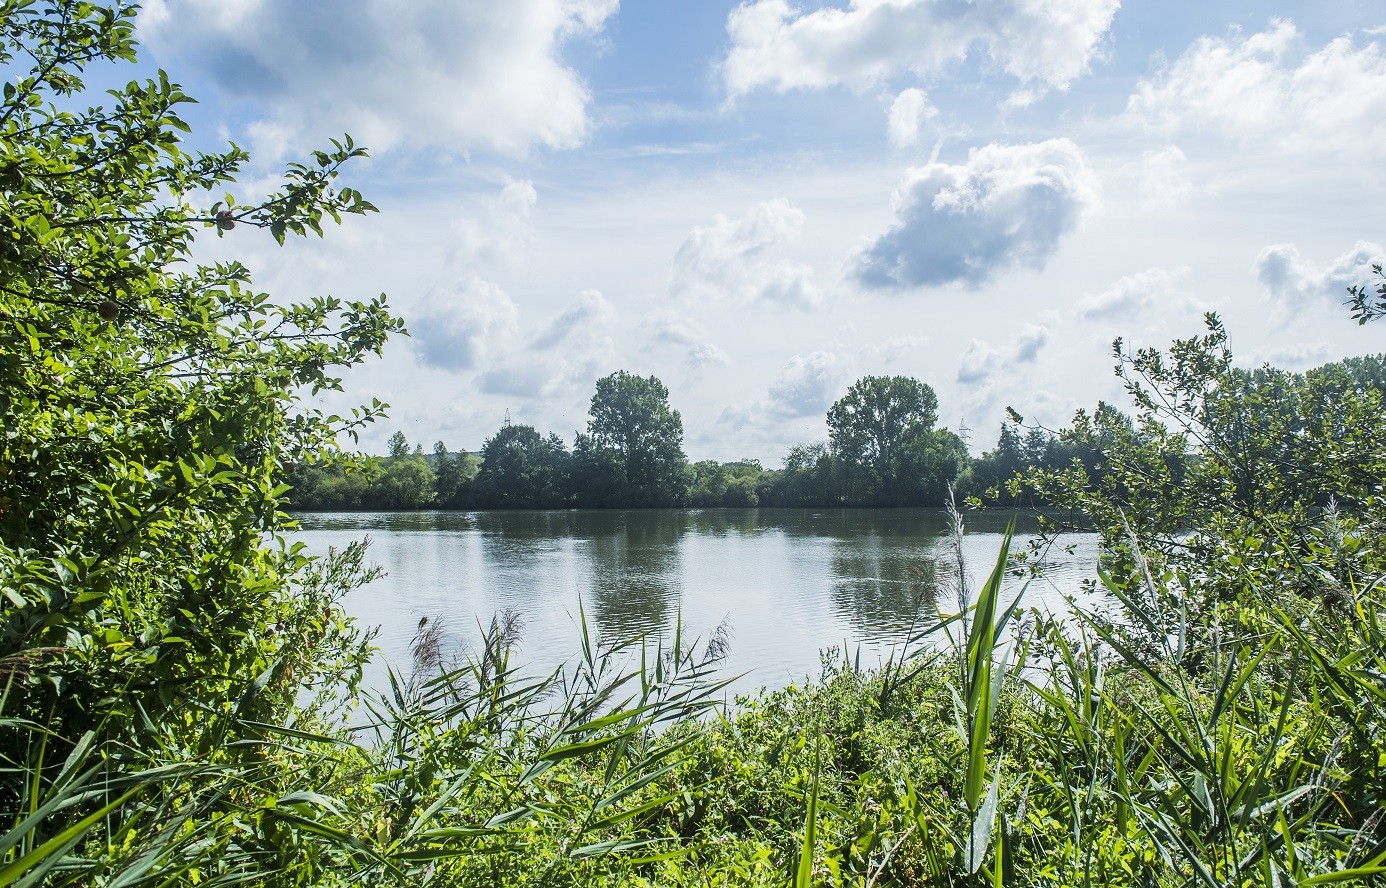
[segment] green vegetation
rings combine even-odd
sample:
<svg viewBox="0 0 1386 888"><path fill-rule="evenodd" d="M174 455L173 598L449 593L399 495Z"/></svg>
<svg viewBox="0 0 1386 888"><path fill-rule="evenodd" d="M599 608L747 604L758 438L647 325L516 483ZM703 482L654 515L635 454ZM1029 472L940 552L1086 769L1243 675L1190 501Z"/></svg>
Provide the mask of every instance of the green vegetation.
<svg viewBox="0 0 1386 888"><path fill-rule="evenodd" d="M571 459L561 440L555 434L545 438L529 425L505 426L484 444L481 454L481 461L471 489L460 494L464 503L469 499L499 508L531 508L556 507L566 503Z"/></svg>
<svg viewBox="0 0 1386 888"><path fill-rule="evenodd" d="M929 385L908 377L863 377L829 410L830 443L795 447L786 458L784 471L764 470L756 460L689 463L682 449L683 429L680 414L669 406L667 388L655 377L642 378L620 370L597 381L587 433L577 435L571 453L556 434L545 436L531 426L506 424L484 444L474 473L460 465L445 477L441 469L430 479L399 432L392 441L390 456L376 460L332 456L329 462L304 465L291 475L290 507L301 510L460 508L483 509L597 507L914 506L939 506L963 476L970 461L963 441L947 429L934 429L937 399Z"/></svg>
<svg viewBox="0 0 1386 888"><path fill-rule="evenodd" d="M931 387L908 377L867 377L857 382L828 412L827 422L833 451L840 464L845 484L844 501L883 505L918 504L924 502L944 502L948 485L958 477L967 457L965 445L954 433L932 429L936 418L937 398Z"/></svg>
<svg viewBox="0 0 1386 888"><path fill-rule="evenodd" d="M578 436L574 449L573 488L582 505L637 507L682 505L687 500L688 473L686 457L682 451L683 427L679 413L669 407L667 388L655 377L643 378L621 371L598 380L592 400L587 434Z"/></svg>
<svg viewBox="0 0 1386 888"><path fill-rule="evenodd" d="M863 671L845 651L828 653L820 681L748 698L727 712L712 704L725 639L601 642L582 629L570 667L529 680L509 662L517 621L499 614L471 658L452 664L442 655L436 622L420 627L411 674L395 673L384 697L357 693L369 639L338 608L342 595L371 578L359 546L313 561L285 542L284 478L318 465L338 436L379 415L378 404L341 419L307 411L297 395L339 385L332 373L366 358L400 327L381 301L277 303L253 291L241 265L196 266L188 253L197 229L232 237L320 234L323 221L372 207L336 177L361 151L347 139L287 170L283 189L252 205L200 197L231 183L244 154L187 155L176 140L182 94L164 78L115 91L108 108L76 109L87 65L133 58L132 5L0 2L0 56L23 75L0 98L0 599L0 886L328 885L1267 886L1371 883L1386 876L1386 499L1386 429L1379 362L1348 362L1304 375L1235 368L1221 326L1162 351L1117 352L1135 414L1100 408L1054 436L1012 437L993 476L1010 494L1078 508L1100 532L1113 613L1044 616L1003 593L1007 548L978 587L958 557L917 595L921 627L881 669ZM577 453L520 426L491 438L479 466L438 446L431 459L398 435L386 461L352 468L403 504L489 476L537 498L584 459L604 485L601 503L656 504L663 497L767 497L756 464L683 466L679 419L658 381L620 374L605 379ZM865 379L835 409L833 442L794 449L781 476L797 495L866 500L951 459L952 444L933 431L932 393L918 383Z"/></svg>
<svg viewBox="0 0 1386 888"><path fill-rule="evenodd" d="M391 456L375 459L327 454L328 461L303 463L290 474L290 507L300 510L479 509L663 506L732 507L940 506L952 492L978 505L1035 508L1081 507L1081 491L1099 487L1116 496L1122 482L1112 459L1121 447L1145 447L1158 454L1167 487L1180 488L1187 468L1186 449L1198 440L1158 440L1159 433L1108 403L1078 414L1070 428L1056 431L1025 425L1019 415L1003 425L995 447L973 459L956 433L934 427L937 400L930 386L909 377L864 377L827 413L830 441L792 446L779 470L767 470L754 460L689 463L673 442L682 441L682 427L667 401L667 391L653 378L643 380L622 372L599 381L592 414L615 415L610 393L624 383L656 387L637 422L652 429L664 424L661 453L635 454L660 470L643 481L626 482L621 446L609 431L603 448L595 448L591 434L580 435L571 453L556 434L543 435L528 425L504 426L485 443L480 454L450 454L440 441L425 469L417 445L412 452L400 432L392 439ZM1240 395L1225 387L1224 409L1241 405L1244 428L1252 415L1280 416L1278 434L1291 437L1300 412L1322 411L1345 388L1357 394L1386 392L1386 355L1344 359L1298 375L1267 368L1231 373ZM1263 478L1242 483L1266 491L1287 487L1303 493L1301 479L1272 477L1277 454L1259 455ZM1052 483L1023 483L1021 478L1065 474L1069 479L1062 491Z"/></svg>

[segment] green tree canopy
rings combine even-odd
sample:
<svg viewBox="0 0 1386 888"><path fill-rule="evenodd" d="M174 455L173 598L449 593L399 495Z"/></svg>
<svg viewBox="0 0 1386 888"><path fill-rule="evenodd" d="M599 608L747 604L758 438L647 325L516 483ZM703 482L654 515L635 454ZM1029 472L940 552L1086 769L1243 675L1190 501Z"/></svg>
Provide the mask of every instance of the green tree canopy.
<svg viewBox="0 0 1386 888"><path fill-rule="evenodd" d="M562 440L555 434L545 437L529 425L506 425L486 441L481 452L482 462L473 486L473 498L476 505L485 508L557 508L566 505L569 455Z"/></svg>
<svg viewBox="0 0 1386 888"><path fill-rule="evenodd" d="M300 397L340 387L334 372L378 352L389 333L403 329L379 300L346 303L329 296L275 301L251 288L248 270L237 262L197 265L191 251L198 231L247 240L322 231L322 222L374 209L358 192L335 184L341 167L365 153L347 138L287 169L281 190L248 204L221 195L248 158L239 148L208 154L185 152L180 107L190 101L164 74L111 91L102 106L86 107L85 68L135 59L134 6L57 1L0 5L0 59L9 75L0 103L0 581L6 599L0 626L0 672L22 678L7 700L70 739L91 728L102 738L147 745L149 724L190 724L195 734L225 725L195 714L194 700L226 700L265 675L261 691L237 711L267 720L320 665L342 625L340 615L302 588L309 562L281 541L285 467L379 414L378 403L346 420L305 409ZM289 641L305 633L323 640L313 653Z"/></svg>
<svg viewBox="0 0 1386 888"><path fill-rule="evenodd" d="M669 406L667 389L657 377L640 377L623 370L598 380L592 400L587 434L579 440L577 449L584 463L580 488L591 498L587 504L639 507L680 505L687 500L689 481L688 461L682 449L683 427L680 414Z"/></svg>
<svg viewBox="0 0 1386 888"><path fill-rule="evenodd" d="M372 509L397 510L411 510L432 507L436 500L436 473L422 454L407 452L402 456L386 460L379 468L378 474L371 478L364 499Z"/></svg>
<svg viewBox="0 0 1386 888"><path fill-rule="evenodd" d="M443 508L454 508L461 504L472 473L469 469L469 463L478 459L467 452L451 453L442 440L434 444L434 458L433 465L436 477L435 484L437 504Z"/></svg>
<svg viewBox="0 0 1386 888"><path fill-rule="evenodd" d="M691 505L699 507L714 507L745 508L759 505L759 489L766 481L766 473L757 460L747 460L725 463L719 463L713 460L705 460L691 465L692 482L690 496Z"/></svg>
<svg viewBox="0 0 1386 888"><path fill-rule="evenodd" d="M1205 335L1177 340L1165 351L1150 348L1128 351L1117 341L1118 372L1137 410L1134 421L1105 404L1091 415L1081 410L1059 437L1077 456L1068 467L1029 470L1025 483L1049 501L1077 507L1102 531L1111 550L1121 554L1134 538L1148 557L1182 565L1221 563L1232 543L1254 550L1235 554L1249 563L1263 563L1262 545L1297 545L1327 510L1348 520L1379 507L1386 462L1386 448L1379 433L1384 394L1375 382L1381 358L1356 359L1298 374L1265 367L1250 369L1235 367L1223 325L1215 315L1207 315ZM1145 568L1129 561L1121 566L1139 579ZM1234 581L1219 591L1233 595Z"/></svg>
<svg viewBox="0 0 1386 888"><path fill-rule="evenodd" d="M786 507L822 506L838 506L842 504L839 467L836 457L828 443L820 442L792 446L783 460L783 469L775 475L763 500L766 505Z"/></svg>
<svg viewBox="0 0 1386 888"><path fill-rule="evenodd" d="M827 416L830 440L848 486L848 497L856 501L884 505L915 504L932 498L941 503L942 487L960 472L959 461L965 457L965 448L934 431L938 399L930 386L914 378L901 376L883 377L867 376L855 382L846 395L831 406Z"/></svg>

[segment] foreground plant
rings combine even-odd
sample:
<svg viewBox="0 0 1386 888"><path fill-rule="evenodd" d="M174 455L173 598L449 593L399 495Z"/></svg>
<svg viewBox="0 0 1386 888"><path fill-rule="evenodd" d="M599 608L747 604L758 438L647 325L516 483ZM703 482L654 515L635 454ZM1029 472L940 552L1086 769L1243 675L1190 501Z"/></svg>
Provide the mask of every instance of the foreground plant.
<svg viewBox="0 0 1386 888"><path fill-rule="evenodd" d="M115 90L90 108L84 78L88 67L135 59L134 3L0 2L0 60L13 75L0 98L0 593L0 687L4 690L0 815L10 824L0 868L6 879L32 880L56 859L86 860L87 842L135 844L131 859L192 843L209 860L239 866L227 843L247 843L266 873L298 854L288 821L275 819L284 785L265 782L295 724L312 718L295 704L328 684L348 690L365 644L335 604L343 592L368 577L351 553L315 564L281 535L292 524L281 511L284 467L378 416L378 403L343 419L306 409L302 397L340 386L335 373L379 352L388 335L403 330L381 299L350 303L327 297L276 302L254 289L240 264L198 265L191 254L197 233L278 239L322 230L322 222L374 210L354 189L337 185L340 169L365 153L347 138L287 169L281 189L249 204L211 194L230 185L248 158L238 147L208 154L186 152L179 110L189 99L164 75Z"/></svg>

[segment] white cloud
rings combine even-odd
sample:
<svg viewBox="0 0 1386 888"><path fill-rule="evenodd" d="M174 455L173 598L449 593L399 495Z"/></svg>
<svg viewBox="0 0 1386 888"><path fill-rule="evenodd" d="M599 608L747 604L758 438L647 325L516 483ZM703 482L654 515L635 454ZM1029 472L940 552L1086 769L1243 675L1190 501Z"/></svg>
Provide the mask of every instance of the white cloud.
<svg viewBox="0 0 1386 888"><path fill-rule="evenodd" d="M1156 267L1122 277L1102 292L1085 296L1076 306L1082 317L1091 320L1146 314L1166 314L1170 305L1188 306L1193 303L1186 286L1192 270L1187 265L1171 268Z"/></svg>
<svg viewBox="0 0 1386 888"><path fill-rule="evenodd" d="M1111 22L1120 0L999 0L983 4L950 0L853 0L847 9L831 7L802 12L785 0L757 0L744 3L730 13L727 27L732 46L721 68L726 88L734 96L763 86L779 91L836 86L863 88L909 71L922 77L934 74L966 57L975 46L993 63L1021 82L1062 89L1085 72Z"/></svg>
<svg viewBox="0 0 1386 888"><path fill-rule="evenodd" d="M1050 332L1048 328L1040 325L1027 325L1011 345L1010 355L1012 363L1033 363L1036 359L1040 350L1046 345L1049 339Z"/></svg>
<svg viewBox="0 0 1386 888"><path fill-rule="evenodd" d="M957 382L965 386L975 386L986 383L998 369L1012 368L1020 364L1034 363L1050 338L1051 332L1047 326L1028 324L1010 344L996 349L984 341L976 338L971 340L961 359L956 378Z"/></svg>
<svg viewBox="0 0 1386 888"><path fill-rule="evenodd" d="M691 369L696 370L702 367L712 365L728 365L732 363L730 356L722 349L713 343L706 342L697 344L689 348L686 357L685 362Z"/></svg>
<svg viewBox="0 0 1386 888"><path fill-rule="evenodd" d="M589 91L575 70L562 64L561 48L569 37L596 34L618 7L618 0L509 0L503 3L458 3L453 0L296 0L292 2L230 2L218 0L147 0L138 33L163 65L176 58L180 69L200 68L230 95L254 97L281 109L251 127L261 153L303 148L345 131L376 150L387 150L407 137L412 148L426 146L458 154L480 147L520 153L536 144L566 148L580 143L588 130Z"/></svg>
<svg viewBox="0 0 1386 888"><path fill-rule="evenodd" d="M800 417L821 414L842 394L846 384L846 368L836 354L825 351L815 351L806 356L793 355L768 389L768 408L774 413L788 417Z"/></svg>
<svg viewBox="0 0 1386 888"><path fill-rule="evenodd" d="M959 383L969 385L986 381L998 359L995 351L985 341L973 338L962 356L956 378Z"/></svg>
<svg viewBox="0 0 1386 888"><path fill-rule="evenodd" d="M1302 343L1266 348L1253 355L1254 361L1266 363L1276 368L1299 372L1323 365L1336 357L1333 348L1326 342Z"/></svg>
<svg viewBox="0 0 1386 888"><path fill-rule="evenodd" d="M658 343L687 346L699 342L706 334L701 324L696 320L673 311L666 310L647 318L641 325L643 336L649 343Z"/></svg>
<svg viewBox="0 0 1386 888"><path fill-rule="evenodd" d="M1076 228L1085 211L1097 202L1098 183L1079 148L1066 138L1015 146L995 144L971 151L965 164L934 163L908 170L894 197L895 221L889 230L852 259L852 273L864 285L877 288L933 286L959 282L975 287L1013 266L1041 268L1057 249L1060 239Z"/></svg>
<svg viewBox="0 0 1386 888"><path fill-rule="evenodd" d="M451 371L462 371L478 366L493 348L493 340L515 330L517 306L498 285L473 276L470 280L448 287L430 289L410 314L410 331L419 359L425 364Z"/></svg>
<svg viewBox="0 0 1386 888"><path fill-rule="evenodd" d="M691 371L695 372L706 366L732 364L732 360L725 350L708 340L705 328L697 320L674 311L665 310L649 317L640 324L640 334L646 343L645 348L648 352L658 345L672 345L686 348L684 362Z"/></svg>
<svg viewBox="0 0 1386 888"><path fill-rule="evenodd" d="M892 144L898 147L907 147L918 143L920 138L920 128L925 121L938 115L937 109L930 104L924 91L917 88L909 88L898 94L892 103L888 117L888 130Z"/></svg>
<svg viewBox="0 0 1386 888"><path fill-rule="evenodd" d="M490 394L506 394L529 398L548 397L570 387L587 385L615 361L615 348L609 332L618 315L614 308L597 290L585 290L579 294L574 304L555 315L534 334L523 348L515 348L503 358L492 362L477 379L482 392Z"/></svg>
<svg viewBox="0 0 1386 888"><path fill-rule="evenodd" d="M455 224L448 256L449 261L480 263L488 267L499 267L519 261L531 243L531 218L538 199L537 191L529 180L515 180L506 183L494 196L481 200L472 214L458 220Z"/></svg>
<svg viewBox="0 0 1386 888"><path fill-rule="evenodd" d="M931 341L927 337L913 336L893 337L877 343L873 343L863 348L861 353L863 358L870 364L878 364L889 365L894 364L907 355L918 352Z"/></svg>
<svg viewBox="0 0 1386 888"><path fill-rule="evenodd" d="M1267 30L1244 37L1236 34L1224 39L1206 36L1197 40L1162 76L1141 82L1128 101L1127 114L1131 120L1157 130L1205 132L1264 143L1268 140L1292 150L1349 151L1362 144L1374 151L1386 134L1386 59L1380 43L1373 39L1359 46L1347 34L1306 55L1300 51L1302 37L1292 22L1276 19Z"/></svg>
<svg viewBox="0 0 1386 888"><path fill-rule="evenodd" d="M550 397L559 391L590 386L597 377L609 372L617 361L617 352L610 332L618 317L615 309L597 290L586 290L580 293L574 305L555 316L531 342L526 352L516 359L547 370L549 376L540 391Z"/></svg>
<svg viewBox="0 0 1386 888"><path fill-rule="evenodd" d="M1144 152L1140 164L1140 178L1138 188L1139 200L1144 207L1153 209L1173 207L1183 203L1194 193L1194 187L1186 173L1188 158L1177 145L1171 144L1161 149Z"/></svg>
<svg viewBox="0 0 1386 888"><path fill-rule="evenodd" d="M550 349L571 338L576 332L594 325L601 326L615 319L615 310L598 290L585 290L579 294L576 304L560 313L531 340L531 348L543 350Z"/></svg>
<svg viewBox="0 0 1386 888"><path fill-rule="evenodd" d="M746 303L758 300L808 307L818 303L822 296L813 281L813 269L778 256L780 249L796 241L805 220L803 212L786 200L778 199L757 204L736 220L717 213L711 225L695 227L675 253L671 275L671 292L678 297L702 302L712 300Z"/></svg>
<svg viewBox="0 0 1386 888"><path fill-rule="evenodd" d="M1325 266L1319 266L1302 258L1295 244L1270 245L1261 250L1255 262L1255 273L1281 321L1286 320L1305 310L1345 301L1347 286L1365 282L1370 275L1372 263L1382 262L1383 250L1379 244L1361 241Z"/></svg>

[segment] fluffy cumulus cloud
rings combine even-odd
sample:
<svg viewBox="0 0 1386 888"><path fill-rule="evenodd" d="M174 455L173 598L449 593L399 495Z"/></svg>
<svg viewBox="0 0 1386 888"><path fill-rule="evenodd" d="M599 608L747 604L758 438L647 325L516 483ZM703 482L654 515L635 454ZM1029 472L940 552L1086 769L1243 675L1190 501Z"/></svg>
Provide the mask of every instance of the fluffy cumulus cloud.
<svg viewBox="0 0 1386 888"><path fill-rule="evenodd" d="M540 326L524 345L513 348L502 357L492 361L478 377L478 384L483 393L510 395L525 398L548 396L566 388L587 385L615 361L615 352L610 330L617 317L616 311L599 291L587 290L580 293L572 305L556 314Z"/></svg>
<svg viewBox="0 0 1386 888"><path fill-rule="evenodd" d="M580 293L576 303L553 318L531 341L531 347L543 350L551 349L587 330L605 325L615 318L615 310L601 293L595 290L587 290Z"/></svg>
<svg viewBox="0 0 1386 888"><path fill-rule="evenodd" d="M983 382L988 378L998 360L995 350L984 341L974 338L970 342L962 357L956 379L960 384L971 385Z"/></svg>
<svg viewBox="0 0 1386 888"><path fill-rule="evenodd" d="M710 342L702 342L689 348L684 361L693 371L706 366L719 365L728 365L732 363L730 356L720 347Z"/></svg>
<svg viewBox="0 0 1386 888"><path fill-rule="evenodd" d="M822 294L814 283L812 267L792 262L783 256L783 249L797 240L805 220L804 213L788 201L777 199L756 205L738 219L716 214L711 225L695 227L675 253L671 274L671 292L677 297L703 302L711 300L746 303L758 300L807 307L819 302Z"/></svg>
<svg viewBox="0 0 1386 888"><path fill-rule="evenodd" d="M498 285L475 276L454 286L432 288L409 314L412 340L421 363L450 371L464 371L476 367L491 353L497 339L513 332L517 318L517 306Z"/></svg>
<svg viewBox="0 0 1386 888"><path fill-rule="evenodd" d="M794 355L769 387L767 407L772 413L791 418L822 414L842 393L846 385L847 368L835 353L824 351L815 351L806 356Z"/></svg>
<svg viewBox="0 0 1386 888"><path fill-rule="evenodd" d="M861 349L860 355L868 365L892 365L922 350L929 342L928 337L912 336L900 336L869 344Z"/></svg>
<svg viewBox="0 0 1386 888"><path fill-rule="evenodd" d="M979 48L991 62L1022 83L1062 88L1086 72L1110 25L1120 0L998 0L984 4L954 0L853 0L847 8L827 7L805 11L784 0L756 0L742 4L730 14L727 25L731 47L721 69L727 90L732 96L763 87L780 91L841 85L861 89L907 72L922 76L933 75Z"/></svg>
<svg viewBox="0 0 1386 888"><path fill-rule="evenodd" d="M891 141L896 147L907 147L918 143L920 138L920 128L925 121L937 116L938 112L929 102L924 91L918 88L909 88L898 94L893 101L888 116L888 129Z"/></svg>
<svg viewBox="0 0 1386 888"><path fill-rule="evenodd" d="M1050 331L1047 326L1030 324L1026 326L1016 338L1004 346L994 347L979 339L972 339L962 357L956 378L957 382L965 386L977 386L986 383L997 370L1035 362L1040 352L1049 341Z"/></svg>
<svg viewBox="0 0 1386 888"><path fill-rule="evenodd" d="M664 310L645 319L641 326L643 336L649 346L660 344L687 346L700 342L706 334L702 325L695 319L674 311Z"/></svg>
<svg viewBox="0 0 1386 888"><path fill-rule="evenodd" d="M1159 209L1177 206L1183 203L1193 194L1195 189L1187 174L1188 158L1179 146L1171 144L1161 149L1144 152L1140 162L1140 174L1138 188L1138 199L1146 209Z"/></svg>
<svg viewBox="0 0 1386 888"><path fill-rule="evenodd" d="M1156 267L1122 277L1104 290L1084 297L1077 306L1080 315L1087 320L1098 320L1147 314L1166 314L1171 306L1183 307L1193 304L1187 288L1191 270L1187 265L1171 268Z"/></svg>
<svg viewBox="0 0 1386 888"><path fill-rule="evenodd" d="M576 71L562 63L563 42L575 36L596 34L616 10L619 0L508 0L502 3L458 3L453 0L296 0L292 2L227 2L223 0L146 0L139 35L161 61L176 58L180 69L200 68L229 94L251 96L284 110L254 123L252 131L261 153L297 149L345 131L376 150L388 149L408 132L411 144L461 152L481 147L517 153L537 144L564 148L579 143L587 132L589 92Z"/></svg>
<svg viewBox="0 0 1386 888"><path fill-rule="evenodd" d="M1379 35L1360 42L1351 35L1342 36L1309 53L1302 49L1302 37L1292 22L1275 20L1267 30L1249 35L1235 34L1227 38L1201 37L1160 76L1142 82L1128 101L1127 115L1134 121L1161 131L1191 130L1224 134L1265 142L1266 138L1294 150L1351 150L1354 145L1378 146L1386 133L1386 60Z"/></svg>
<svg viewBox="0 0 1386 888"><path fill-rule="evenodd" d="M476 384L482 393L494 395L505 395L528 399L539 397L549 380L549 373L543 365L529 361L506 361L491 367L478 375Z"/></svg>
<svg viewBox="0 0 1386 888"><path fill-rule="evenodd" d="M725 350L708 339L708 334L701 323L676 311L664 310L649 317L640 324L640 334L645 341L647 350L652 350L660 346L677 346L685 349L684 362L693 373L707 366L732 364L732 360Z"/></svg>
<svg viewBox="0 0 1386 888"><path fill-rule="evenodd" d="M1379 244L1362 241L1326 265L1318 265L1302 258L1294 244L1280 244L1269 246L1260 251L1254 266L1256 276L1281 319L1288 319L1307 309L1345 300L1347 287L1367 281L1371 273L1371 266L1382 261L1383 249Z"/></svg>
<svg viewBox="0 0 1386 888"><path fill-rule="evenodd" d="M453 235L448 248L448 261L494 267L501 267L519 261L529 246L531 235L530 221L539 196L530 180L515 180L506 183L497 194L478 201L472 213L459 219L453 226Z"/></svg>
<svg viewBox="0 0 1386 888"><path fill-rule="evenodd" d="M889 230L853 258L851 272L864 285L876 288L903 288L961 283L976 287L1010 267L1042 268L1057 249L1062 238L1076 228L1086 210L1097 202L1097 181L1078 146L1065 138L1032 144L1011 146L996 144L973 150L963 164L934 163L908 170L894 197L894 221Z"/></svg>

